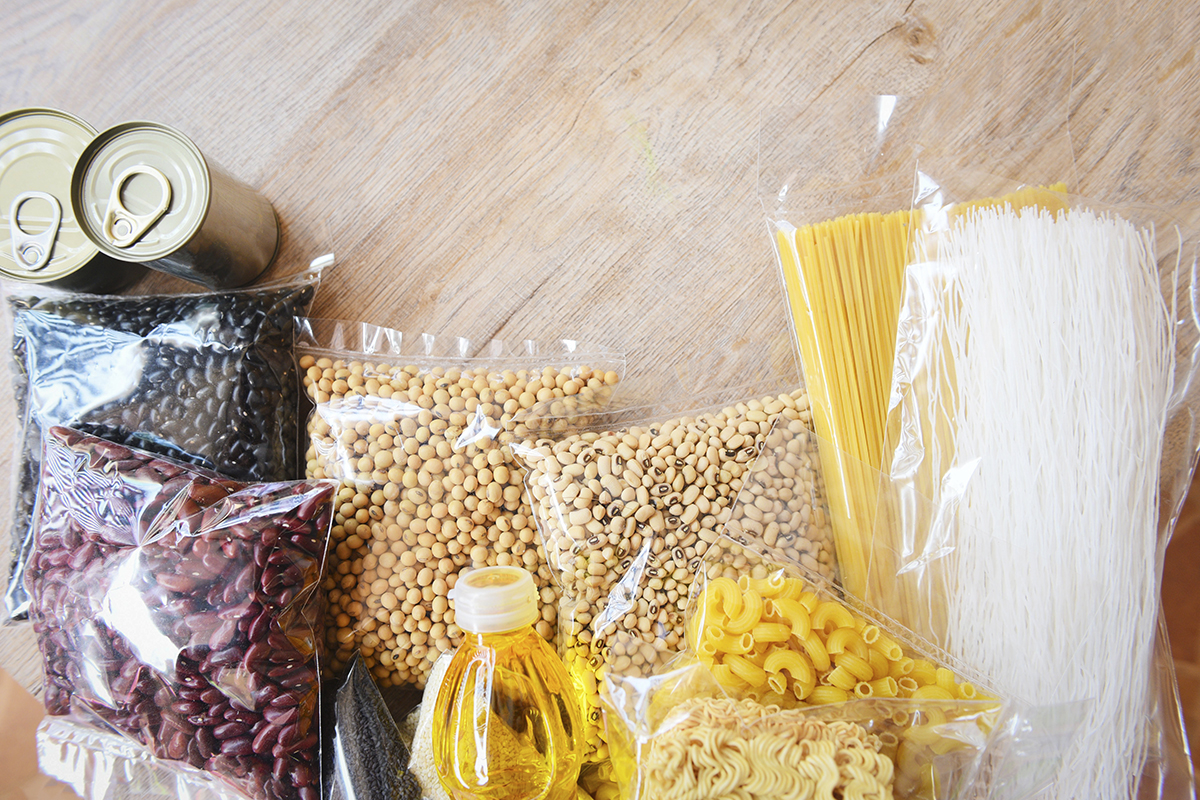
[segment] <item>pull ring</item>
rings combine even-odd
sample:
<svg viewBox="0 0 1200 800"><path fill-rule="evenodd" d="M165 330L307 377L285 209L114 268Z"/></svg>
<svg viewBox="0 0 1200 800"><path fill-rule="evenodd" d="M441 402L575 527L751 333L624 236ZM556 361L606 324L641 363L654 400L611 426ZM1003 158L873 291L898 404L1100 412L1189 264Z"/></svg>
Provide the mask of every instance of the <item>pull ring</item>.
<svg viewBox="0 0 1200 800"><path fill-rule="evenodd" d="M172 198L171 185L166 176L156 168L146 165L136 165L125 170L113 184L104 218L103 231L108 240L118 248L127 248L138 242L153 225L165 214ZM122 189L129 180L140 173L156 179L160 185L161 195L159 203L149 214L137 215L125 208L120 196Z"/></svg>
<svg viewBox="0 0 1200 800"><path fill-rule="evenodd" d="M12 254L15 262L30 271L42 270L50 261L54 242L61 225L62 211L59 201L53 196L43 192L29 191L17 195L13 200L10 209L10 225ZM34 199L42 200L50 204L52 211L51 224L46 230L36 234L31 234L22 229L18 217L21 206L26 202Z"/></svg>

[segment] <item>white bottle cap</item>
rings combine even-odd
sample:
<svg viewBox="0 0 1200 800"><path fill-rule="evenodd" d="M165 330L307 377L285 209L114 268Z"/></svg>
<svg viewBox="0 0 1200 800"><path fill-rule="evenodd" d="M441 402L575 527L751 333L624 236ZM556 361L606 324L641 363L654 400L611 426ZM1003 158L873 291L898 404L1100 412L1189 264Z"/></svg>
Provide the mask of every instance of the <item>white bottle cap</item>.
<svg viewBox="0 0 1200 800"><path fill-rule="evenodd" d="M448 597L454 603L456 624L465 631L476 633L493 633L509 631L532 624L540 617L538 593L530 574L522 568L511 566L493 566L462 572Z"/></svg>

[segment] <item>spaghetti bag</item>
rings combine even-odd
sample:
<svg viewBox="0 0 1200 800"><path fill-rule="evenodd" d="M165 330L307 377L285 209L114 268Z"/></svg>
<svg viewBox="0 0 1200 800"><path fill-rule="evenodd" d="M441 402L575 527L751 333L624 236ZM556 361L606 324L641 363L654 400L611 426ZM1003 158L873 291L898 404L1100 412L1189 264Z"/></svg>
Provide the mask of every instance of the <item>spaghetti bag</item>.
<svg viewBox="0 0 1200 800"><path fill-rule="evenodd" d="M49 715L71 718L128 737L159 759L190 764L261 800L317 799L320 788L316 598L331 519L333 483L317 481L240 486L203 471L61 427L47 431L38 501L35 546L27 579L46 681L43 698Z"/></svg>
<svg viewBox="0 0 1200 800"><path fill-rule="evenodd" d="M889 479L881 496L875 535L880 602L908 624L987 673L1000 690L1036 704L1091 698L1095 701L1054 785L1061 797L1191 796L1192 772L1178 745L1183 740L1166 636L1159 633L1162 562L1195 462L1197 450L1195 376L1198 354L1194 278L1197 262L1195 233L1160 209L1112 207L1068 195L1061 210L963 203L971 194L971 176L927 164L919 174L916 201L929 211L914 236L917 259L906 272L884 456Z"/></svg>
<svg viewBox="0 0 1200 800"><path fill-rule="evenodd" d="M764 796L801 795L819 785L835 783L846 793L905 798L966 797L983 786L996 797L1023 797L1044 783L1071 734L1078 709L1070 706L1039 712L1056 721L1053 737L1040 727L1038 757L1019 756L1030 737L1028 721L981 683L965 679L967 671L940 651L854 599L841 595L827 579L746 551L733 541L724 541L721 559L707 559L688 611L688 653L648 680L613 673L605 677L607 710L617 772L634 797L735 796L736 790Z"/></svg>
<svg viewBox="0 0 1200 800"><path fill-rule="evenodd" d="M640 420L623 419L620 427L569 434L559 439L513 444L513 450L526 469L534 516L546 546L548 562L563 585L559 618L560 654L584 690L589 762L607 759L599 695L603 674L647 675L684 649L684 609L704 559L719 556L718 537L759 453L767 445L778 468L794 478L787 492L764 496L743 509L744 526L757 531L793 559L832 579L836 568L806 394L801 390L788 394L768 395L698 414Z"/></svg>
<svg viewBox="0 0 1200 800"><path fill-rule="evenodd" d="M983 45L994 61L994 70L956 70L939 77L936 91L906 96L851 93L799 106L782 106L762 116L759 134L759 193L790 313L791 329L812 403L814 428L827 448L822 452L842 585L865 598L878 487L874 481L880 468L904 266L911 262L911 230L925 212L913 202L915 168L934 160L963 171L986 163L989 173L1037 187L1069 182L1074 176L1074 154L1068 125L1076 58L1069 41L1045 33L1037 16L1012 11L994 29L994 40ZM1037 43L1038 59L1015 57L1007 43L1012 35ZM978 199L1003 193L980 182ZM1021 97L1021 103L996 104L996 97ZM1038 202L1038 196L1014 202Z"/></svg>
<svg viewBox="0 0 1200 800"><path fill-rule="evenodd" d="M54 425L68 425L122 444L198 465L244 481L277 481L297 478L298 384L292 348L294 315L308 310L320 273L312 270L290 280L230 292L141 297L52 294L29 295L27 285L7 299L12 316L17 399L26 436L16 469L16 501L12 524L12 558L5 598L7 616L23 620L29 606L21 577L32 543L31 509L36 495L42 432Z"/></svg>
<svg viewBox="0 0 1200 800"><path fill-rule="evenodd" d="M314 406L308 421L307 475L340 481L332 538L328 630L333 669L341 671L358 652L381 687L404 686L421 688L436 656L457 646L462 636L447 598L461 568L496 564L522 566L534 576L545 611L537 631L552 640L558 599L524 494L522 470L515 464L504 445L527 436L551 435L571 424L582 424L606 402L624 365L621 354L567 340L543 347L529 341L514 347L497 341L481 347L466 340L415 336L367 324L308 319L299 324L298 352L306 391Z"/></svg>

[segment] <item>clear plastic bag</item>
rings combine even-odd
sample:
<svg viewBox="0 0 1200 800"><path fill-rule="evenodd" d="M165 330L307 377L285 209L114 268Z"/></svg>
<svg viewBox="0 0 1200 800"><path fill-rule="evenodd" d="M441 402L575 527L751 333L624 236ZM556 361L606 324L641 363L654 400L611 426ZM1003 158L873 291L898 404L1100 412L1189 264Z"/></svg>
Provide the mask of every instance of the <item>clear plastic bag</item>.
<svg viewBox="0 0 1200 800"><path fill-rule="evenodd" d="M882 614L839 592L825 578L762 556L728 540L718 560L707 560L688 611L688 652L647 678L611 671L605 676L606 715L616 771L627 798L779 796L822 788L873 797L948 798L968 796L1025 797L1045 784L1073 735L1081 709L1071 705L1037 710L1043 716L1032 723L1019 704L1001 699L966 668ZM1024 783L998 786L992 777L1016 773ZM1033 739L1040 745L1035 757L1027 752Z"/></svg>
<svg viewBox="0 0 1200 800"><path fill-rule="evenodd" d="M1191 767L1174 744L1183 738L1166 640L1158 624L1162 560L1196 454L1193 388L1196 363L1195 236L1161 210L1130 207L1114 210L1079 197L1065 197L1060 212L1005 208L957 210L973 183L970 174L926 172L917 173L923 222L915 238L917 259L907 270L884 456L886 472L875 531L872 597L907 623L984 670L1003 688L1033 703L1087 697L1094 700L1077 745L1067 758L1054 790L1059 796L1124 796L1146 790L1159 797L1192 796ZM1054 643L1025 649L1018 663L1011 652L1028 641Z"/></svg>
<svg viewBox="0 0 1200 800"><path fill-rule="evenodd" d="M336 697L330 761L331 766L325 778L325 799L330 800L373 800L378 797L393 800L422 800L422 789L416 778L410 771L410 753L391 714L361 657L356 656Z"/></svg>
<svg viewBox="0 0 1200 800"><path fill-rule="evenodd" d="M36 493L42 431L53 425L69 425L104 438L218 471L242 481L277 481L298 478L298 383L292 348L295 315L306 313L313 299L320 272L315 269L285 281L229 292L147 297L101 296L32 292L30 286L11 287L7 305L12 315L16 397L24 431L23 450L15 471L16 501L12 519L12 558L5 598L8 618L23 619L29 605L21 576L33 541L30 515Z"/></svg>
<svg viewBox="0 0 1200 800"><path fill-rule="evenodd" d="M50 717L41 722L36 735L39 768L41 772L69 786L83 800L122 800L133 797L143 800L247 800L247 796L230 785L186 764L159 759L138 744L116 734L68 718Z"/></svg>
<svg viewBox="0 0 1200 800"><path fill-rule="evenodd" d="M892 368L905 267L915 259L913 236L926 211L913 205L914 165L930 161L961 170L983 158L998 171L1019 166L1026 181L1036 181L1063 191L1072 170L1070 143L1065 131L1065 71L1043 77L1052 88L1002 119L978 120L962 96L948 88L930 97L853 96L800 109L784 108L765 116L760 134L760 191L790 313L789 320L812 404L815 432L828 445L822 455L830 489L830 506L843 586L862 597L867 595L867 567L876 505ZM1061 205L1057 194L1030 186L1023 192L996 200L1012 184L1001 178L977 181L976 201ZM806 170L816 152L822 170ZM988 90L986 86L971 87L971 93Z"/></svg>
<svg viewBox="0 0 1200 800"><path fill-rule="evenodd" d="M982 217L1071 219L1082 204L1066 192L1074 183L1074 165L1064 101L1067 83L1059 61L1023 103L999 110L986 100L991 81L1007 81L1008 69L989 77L965 76L963 89L922 98L852 98L796 113L790 109L764 119L759 183L781 271L785 278L818 432L828 443L822 452L844 586L991 675L1000 687L1031 702L1045 702L1050 695L1020 692L1000 676L1020 665L1031 676L1095 674L1100 664L1130 658L1128 669L1149 692L1138 721L1094 726L1082 735L1065 783L1084 795L1109 792L1088 784L1103 770L1080 766L1080 754L1111 750L1104 768L1128 758L1128 785L1115 793L1131 794L1141 772L1141 791L1157 797L1191 797L1194 792L1165 636L1156 637L1157 581L1163 552L1194 469L1197 447L1193 375L1196 358L1193 233L1159 210L1125 206L1118 211L1146 232L1151 221L1171 330L1177 379L1166 407L1162 453L1127 450L1128 463L1147 464L1157 535L1138 534L1125 540L1140 551L1127 575L1096 609L1140 586L1137 613L1095 611L1069 633L1037 635L1055 644L1045 648L1010 640L1008 651L981 658L978 635L963 634L976 618L953 598L967 592L996 620L1011 601L1003 589L990 596L979 578L947 567L959 561L961 537L995 546L993 560L975 559L979 572L1007 586L1037 584L1008 618L1048 616L1062 607L1048 598L1057 589L1071 603L1116 572L1091 538L1072 549L1007 558L1008 511L994 510L986 521L960 521L963 501L978 504L979 492L1006 499L1021 494L993 473L981 478L995 454L978 449L964 457L947 431L964 398L951 347L966 340L947 332L963 307L952 295L957 267L938 256ZM866 282L870 290L822 307L849 320L884 320L872 348L821 343L822 296L803 271L816 260L797 234L820 227L849 229L830 218L864 212L893 213L898 224L893 246L885 248L878 239L848 239L862 250L887 254L887 281ZM1049 440L1068 453L1086 438L1089 450L1068 460L1014 459L1044 486L1088 473L1118 437L1141 400L1098 414L1088 435L1031 433L1037 421L1093 401L1078 401L1082 379L1047 397L1037 412L1019 402L997 403L995 418L1011 422L994 440L1036 448ZM1067 294L1065 318L1095 317L1120 319L1128 294L1101 300L1101 271L1090 269ZM998 308L1024 310L1058 296L1069 256L1048 261ZM1112 351L1113 328L1071 343L1082 353L1109 347L1109 377L1084 395L1104 395L1125 367L1147 360ZM992 362L991 374L1017 393L1046 362L1041 357ZM1093 721L1129 700L1127 681L1112 676L1094 693ZM1057 491L1061 497L1090 497L1100 506L1123 491L1081 479ZM1134 639L1095 654L1099 620L1113 615ZM838 148L831 172L798 177L814 146ZM988 327L989 335L1005 329L1024 335L1053 316L1041 313ZM1038 536L1070 527L1069 520L1038 519ZM1135 506L1149 512L1144 500L1119 504L1098 531ZM840 421L839 416L870 416L870 435ZM1038 328L1051 361L1062 334ZM859 216L855 236L882 226ZM870 379L871 404L853 397ZM1035 580L1025 562L1051 568ZM977 353L986 347L982 333L969 342ZM1008 505L1022 511L1031 504L1009 499ZM995 388L983 393L995 400L1007 395ZM1018 577L1004 582L998 564ZM1071 373L1066 359L1057 375ZM1050 652L1057 667L1043 666Z"/></svg>
<svg viewBox="0 0 1200 800"><path fill-rule="evenodd" d="M476 345L466 340L413 336L367 324L308 319L300 324L298 346L305 388L315 405L308 421L307 475L341 481L334 525L329 590L328 636L334 670L342 670L359 651L380 685L421 687L437 654L454 648L462 638L447 599L460 568L498 564L524 566L534 577L546 612L536 628L552 641L558 598L524 497L523 474L504 446L509 442L585 423L607 402L624 366L621 353L566 340L542 347L536 343Z"/></svg>
<svg viewBox="0 0 1200 800"><path fill-rule="evenodd" d="M36 516L35 548L26 576L46 679L43 699L50 715L72 718L129 737L157 757L200 767L256 798L316 800L320 791L318 675L316 622L320 614L317 590L326 552L335 486L326 480L239 486L209 473L61 427L47 430Z"/></svg>
<svg viewBox="0 0 1200 800"><path fill-rule="evenodd" d="M533 510L553 570L563 585L559 622L560 654L583 689L588 761L601 762L607 758L599 691L605 671L647 675L677 654L684 646L684 608L704 558L715 557L719 534L764 445L772 455L760 468L792 476L786 493L761 494L739 511L736 521L787 556L831 578L834 574L832 543L805 393L799 392L764 397L697 414L637 422L620 415L627 427L576 433L557 439L513 444L511 448L525 466Z"/></svg>

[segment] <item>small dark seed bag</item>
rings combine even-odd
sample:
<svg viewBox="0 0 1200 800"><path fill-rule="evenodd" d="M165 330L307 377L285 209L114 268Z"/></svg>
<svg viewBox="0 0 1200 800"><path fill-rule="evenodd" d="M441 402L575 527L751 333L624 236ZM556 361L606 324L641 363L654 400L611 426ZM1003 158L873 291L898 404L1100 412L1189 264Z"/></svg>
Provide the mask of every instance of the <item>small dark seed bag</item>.
<svg viewBox="0 0 1200 800"><path fill-rule="evenodd" d="M326 759L325 800L370 800L375 797L391 800L421 800L423 796L420 784L409 770L410 751L403 741L394 718L360 653L354 659L343 683L337 692L330 756Z"/></svg>
<svg viewBox="0 0 1200 800"><path fill-rule="evenodd" d="M54 425L67 425L115 442L201 466L242 481L281 481L302 477L298 461L298 380L293 352L294 317L306 313L314 297L319 273L314 271L282 283L220 293L143 297L64 295L9 297L13 328L14 388L24 430L24 446L16 467L16 494L12 523L12 556L4 612L9 620L24 619L29 607L21 576L32 542L30 514L36 494L42 431Z"/></svg>

